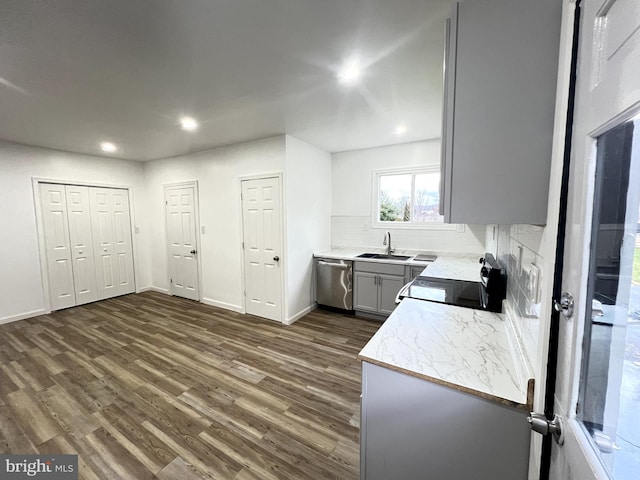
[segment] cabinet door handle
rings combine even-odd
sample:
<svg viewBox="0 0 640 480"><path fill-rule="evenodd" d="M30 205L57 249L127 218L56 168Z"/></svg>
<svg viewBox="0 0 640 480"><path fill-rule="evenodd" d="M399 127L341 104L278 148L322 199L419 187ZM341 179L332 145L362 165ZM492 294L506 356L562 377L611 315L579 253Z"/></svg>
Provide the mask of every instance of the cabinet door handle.
<svg viewBox="0 0 640 480"><path fill-rule="evenodd" d="M374 285L377 285L377 281L378 277L376 276L374 276Z"/></svg>

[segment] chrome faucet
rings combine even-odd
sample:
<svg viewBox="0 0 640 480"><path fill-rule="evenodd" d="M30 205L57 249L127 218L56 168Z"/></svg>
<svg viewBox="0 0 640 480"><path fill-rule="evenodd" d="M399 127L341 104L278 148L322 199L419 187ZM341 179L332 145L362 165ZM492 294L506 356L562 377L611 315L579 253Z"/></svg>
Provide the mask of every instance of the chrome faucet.
<svg viewBox="0 0 640 480"><path fill-rule="evenodd" d="M391 235L389 231L388 230L385 234L384 240L383 241L383 245L387 246L387 256L390 256L394 251L394 250L391 246Z"/></svg>

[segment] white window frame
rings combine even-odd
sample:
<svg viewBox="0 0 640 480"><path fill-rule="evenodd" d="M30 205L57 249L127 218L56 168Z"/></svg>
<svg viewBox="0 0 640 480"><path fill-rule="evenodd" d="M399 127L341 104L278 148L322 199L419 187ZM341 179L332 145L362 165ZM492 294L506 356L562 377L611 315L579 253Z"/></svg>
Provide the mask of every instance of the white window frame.
<svg viewBox="0 0 640 480"><path fill-rule="evenodd" d="M411 174L413 175L427 173L441 173L440 165L425 166L404 167L389 169L373 170L372 175L372 228L385 229L407 229L430 230L455 231L464 231L464 226L455 224L428 222L417 223L411 222L403 222L379 221L379 214L380 180L381 176ZM411 199L413 200L414 195L415 181L412 185Z"/></svg>

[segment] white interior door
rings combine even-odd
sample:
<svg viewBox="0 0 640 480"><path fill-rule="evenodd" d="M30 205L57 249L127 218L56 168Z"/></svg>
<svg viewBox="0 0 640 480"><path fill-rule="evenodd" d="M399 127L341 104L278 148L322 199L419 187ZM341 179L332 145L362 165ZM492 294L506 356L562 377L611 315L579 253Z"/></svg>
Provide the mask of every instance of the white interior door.
<svg viewBox="0 0 640 480"><path fill-rule="evenodd" d="M282 258L282 231L280 197L280 185L278 176L269 178L246 180L242 181L242 202L243 214L245 285L245 305L246 313L282 322L282 273L281 268Z"/></svg>
<svg viewBox="0 0 640 480"><path fill-rule="evenodd" d="M95 301L98 299L96 283L95 266L89 194L89 186L79 186L65 185L71 254L73 269L76 306Z"/></svg>
<svg viewBox="0 0 640 480"><path fill-rule="evenodd" d="M117 282L118 296L135 292L135 282L133 256L131 224L129 199L127 190L123 189L114 189L106 189L111 196L113 220L113 226L114 238L113 249L116 261Z"/></svg>
<svg viewBox="0 0 640 480"><path fill-rule="evenodd" d="M69 238L65 185L39 183L42 212L42 221L45 241L51 308L55 310L70 307L76 305L71 248Z"/></svg>
<svg viewBox="0 0 640 480"><path fill-rule="evenodd" d="M135 288L128 191L123 189L89 187L94 252L95 256L95 267L98 299L103 299L134 292Z"/></svg>
<svg viewBox="0 0 640 480"><path fill-rule="evenodd" d="M631 279L636 273L633 258L638 244L638 204L640 153L640 122L631 119L640 112L640 4L635 0L582 1L581 31L567 217L562 288L575 297L575 309L572 318L561 318L558 355L558 368L554 408L565 420L565 442L563 446L553 445L550 477L555 479L586 480L598 478L635 479L640 471L640 419L638 412L640 393L640 327L633 315L640 314L637 287Z"/></svg>
<svg viewBox="0 0 640 480"><path fill-rule="evenodd" d="M196 186L167 186L165 191L166 226L169 260L170 294L198 301L200 301L198 265L197 259L198 249L198 236L196 190Z"/></svg>

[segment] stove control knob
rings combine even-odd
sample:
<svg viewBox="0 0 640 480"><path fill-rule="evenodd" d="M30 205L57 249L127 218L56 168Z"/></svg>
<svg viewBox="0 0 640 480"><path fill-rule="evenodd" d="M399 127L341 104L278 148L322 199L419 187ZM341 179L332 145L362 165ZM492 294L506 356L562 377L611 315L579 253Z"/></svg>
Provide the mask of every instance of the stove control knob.
<svg viewBox="0 0 640 480"><path fill-rule="evenodd" d="M488 277L488 273L489 273L488 269L486 267L482 267L481 270L481 276L484 277Z"/></svg>

